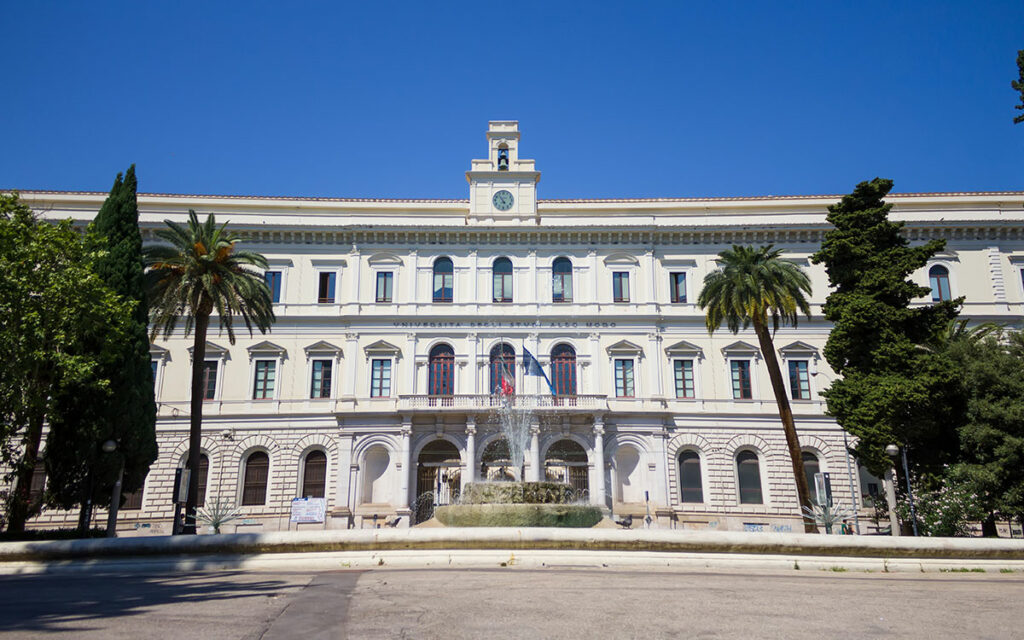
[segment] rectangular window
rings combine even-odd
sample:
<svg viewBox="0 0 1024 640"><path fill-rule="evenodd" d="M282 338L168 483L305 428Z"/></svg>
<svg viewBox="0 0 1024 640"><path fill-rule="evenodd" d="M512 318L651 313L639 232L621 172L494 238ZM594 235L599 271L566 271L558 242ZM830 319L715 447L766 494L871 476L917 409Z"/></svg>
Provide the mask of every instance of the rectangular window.
<svg viewBox="0 0 1024 640"><path fill-rule="evenodd" d="M513 302L513 277L511 273L503 273L495 272L493 275L493 302L498 303L508 303Z"/></svg>
<svg viewBox="0 0 1024 640"><path fill-rule="evenodd" d="M378 272L376 279L376 303L391 303L393 299L393 272Z"/></svg>
<svg viewBox="0 0 1024 640"><path fill-rule="evenodd" d="M204 365L203 378L204 400L209 401L215 399L216 393L217 373L218 361L205 361Z"/></svg>
<svg viewBox="0 0 1024 640"><path fill-rule="evenodd" d="M335 294L336 272L320 272L318 282L318 303L335 303Z"/></svg>
<svg viewBox="0 0 1024 640"><path fill-rule="evenodd" d="M674 360L674 366L676 398L682 398L691 399L695 397L693 360Z"/></svg>
<svg viewBox="0 0 1024 640"><path fill-rule="evenodd" d="M629 272L615 272L612 274L613 280L613 302L630 302L629 283Z"/></svg>
<svg viewBox="0 0 1024 640"><path fill-rule="evenodd" d="M370 397L389 397L391 393L391 368L392 362L388 359L373 359L372 364L371 391Z"/></svg>
<svg viewBox="0 0 1024 640"><path fill-rule="evenodd" d="M731 360L731 370L733 399L752 399L750 372L750 360Z"/></svg>
<svg viewBox="0 0 1024 640"><path fill-rule="evenodd" d="M635 397L633 363L633 359L615 359L615 366L616 397Z"/></svg>
<svg viewBox="0 0 1024 640"><path fill-rule="evenodd" d="M791 398L794 400L811 400L808 367L808 361L804 360L791 360L789 363L789 376L791 392Z"/></svg>
<svg viewBox="0 0 1024 640"><path fill-rule="evenodd" d="M687 303L686 286L686 272L675 272L670 274L671 303Z"/></svg>
<svg viewBox="0 0 1024 640"><path fill-rule="evenodd" d="M274 303L279 303L281 298L282 272L278 271L267 271L264 275L266 281L271 291L272 301Z"/></svg>
<svg viewBox="0 0 1024 640"><path fill-rule="evenodd" d="M123 511L141 510L144 490L145 478L143 481L143 485L136 490L125 494L123 504L119 507Z"/></svg>
<svg viewBox="0 0 1024 640"><path fill-rule="evenodd" d="M573 301L572 280L572 274L571 273L554 273L552 281L553 290L552 297L552 303L570 303Z"/></svg>
<svg viewBox="0 0 1024 640"><path fill-rule="evenodd" d="M276 361L272 360L257 360L255 363L255 379L254 384L253 399L272 399L274 396L274 391L276 372Z"/></svg>
<svg viewBox="0 0 1024 640"><path fill-rule="evenodd" d="M331 394L333 360L313 360L312 365L312 376L310 398L316 399L321 398L329 398Z"/></svg>
<svg viewBox="0 0 1024 640"><path fill-rule="evenodd" d="M151 362L153 382L155 389L157 379L158 365L159 365L158 361L153 360Z"/></svg>

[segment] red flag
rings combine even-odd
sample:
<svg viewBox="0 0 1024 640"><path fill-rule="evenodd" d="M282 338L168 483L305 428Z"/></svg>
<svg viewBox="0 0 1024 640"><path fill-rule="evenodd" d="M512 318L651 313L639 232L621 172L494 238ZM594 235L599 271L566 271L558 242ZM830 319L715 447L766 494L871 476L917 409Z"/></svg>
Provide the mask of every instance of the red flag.
<svg viewBox="0 0 1024 640"><path fill-rule="evenodd" d="M502 376L501 381L501 387L500 391L501 395L510 396L514 394L514 387L505 376Z"/></svg>

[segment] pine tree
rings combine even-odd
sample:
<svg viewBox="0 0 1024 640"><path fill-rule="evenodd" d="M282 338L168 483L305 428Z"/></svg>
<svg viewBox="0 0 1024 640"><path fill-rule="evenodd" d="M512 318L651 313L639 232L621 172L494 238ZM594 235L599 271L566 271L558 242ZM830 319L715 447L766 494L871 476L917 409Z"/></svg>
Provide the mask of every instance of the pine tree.
<svg viewBox="0 0 1024 640"><path fill-rule="evenodd" d="M110 379L110 389L106 397L85 393L68 393L61 399L59 415L54 419L47 443L47 467L53 503L66 508L76 503L109 505L112 487L123 467L122 495L142 487L150 465L157 457L155 430L156 413L148 334L148 309L136 195L137 183L133 164L124 175L118 174L110 193L93 223L93 231L106 240L106 253L98 259L95 270L108 287L134 305L128 339L118 345L102 345L103 376ZM113 453L103 453L99 447L107 440L115 440L117 447Z"/></svg>
<svg viewBox="0 0 1024 640"><path fill-rule="evenodd" d="M944 247L944 241L936 240L914 247L900 234L903 224L887 219L891 206L882 200L892 187L892 181L878 178L862 183L829 210L827 219L835 228L827 232L821 248L813 257L813 262L824 264L833 290L824 304L824 315L834 324L823 353L833 370L841 375L825 393L829 412L846 431L857 437L856 456L876 474L892 464L883 451L888 444L909 445L915 465L925 469L949 461L957 449L956 429L964 410L955 365L947 355L922 347L947 328L950 320L956 317L962 299L932 304L910 306L931 291L911 281L908 276L926 265L929 259Z"/></svg>

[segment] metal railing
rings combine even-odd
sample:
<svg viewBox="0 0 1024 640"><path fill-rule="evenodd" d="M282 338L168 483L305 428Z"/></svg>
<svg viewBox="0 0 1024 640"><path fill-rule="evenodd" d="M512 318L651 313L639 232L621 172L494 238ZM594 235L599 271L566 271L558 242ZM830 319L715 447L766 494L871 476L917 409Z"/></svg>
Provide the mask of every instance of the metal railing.
<svg viewBox="0 0 1024 640"><path fill-rule="evenodd" d="M498 395L480 394L456 394L452 395L399 395L399 410L426 410L449 409L455 410L474 409L496 409L504 405L504 399ZM511 398L512 407L523 409L552 410L568 409L593 410L608 408L606 395L592 394L588 395L556 396L546 395L516 395Z"/></svg>

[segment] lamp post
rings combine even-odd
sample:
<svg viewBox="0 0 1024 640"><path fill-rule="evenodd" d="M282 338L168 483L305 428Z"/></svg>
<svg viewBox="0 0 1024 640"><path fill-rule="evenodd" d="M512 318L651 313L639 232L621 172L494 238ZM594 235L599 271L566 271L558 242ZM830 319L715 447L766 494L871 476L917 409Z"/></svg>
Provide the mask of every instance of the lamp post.
<svg viewBox="0 0 1024 640"><path fill-rule="evenodd" d="M893 459L894 465L896 462L896 458L902 451L902 461L906 483L913 531L914 536L918 536L919 534L916 516L916 510L912 490L906 452L906 446L900 447L894 444L891 444L886 447L886 453Z"/></svg>
<svg viewBox="0 0 1024 640"><path fill-rule="evenodd" d="M900 534L898 521L895 509L896 505L894 468L890 464L885 472L885 478L886 496L889 509L890 530L891 536L899 536ZM885 451L891 457L895 457L898 453L898 447L895 445L888 445Z"/></svg>
<svg viewBox="0 0 1024 640"><path fill-rule="evenodd" d="M106 533L106 537L116 537L116 524L121 494L122 482L124 471L124 459L122 455L121 458L118 473L112 489L111 498L111 503L108 511L108 515ZM102 451L107 454L114 453L117 449L118 443L112 439L104 442L101 447Z"/></svg>

